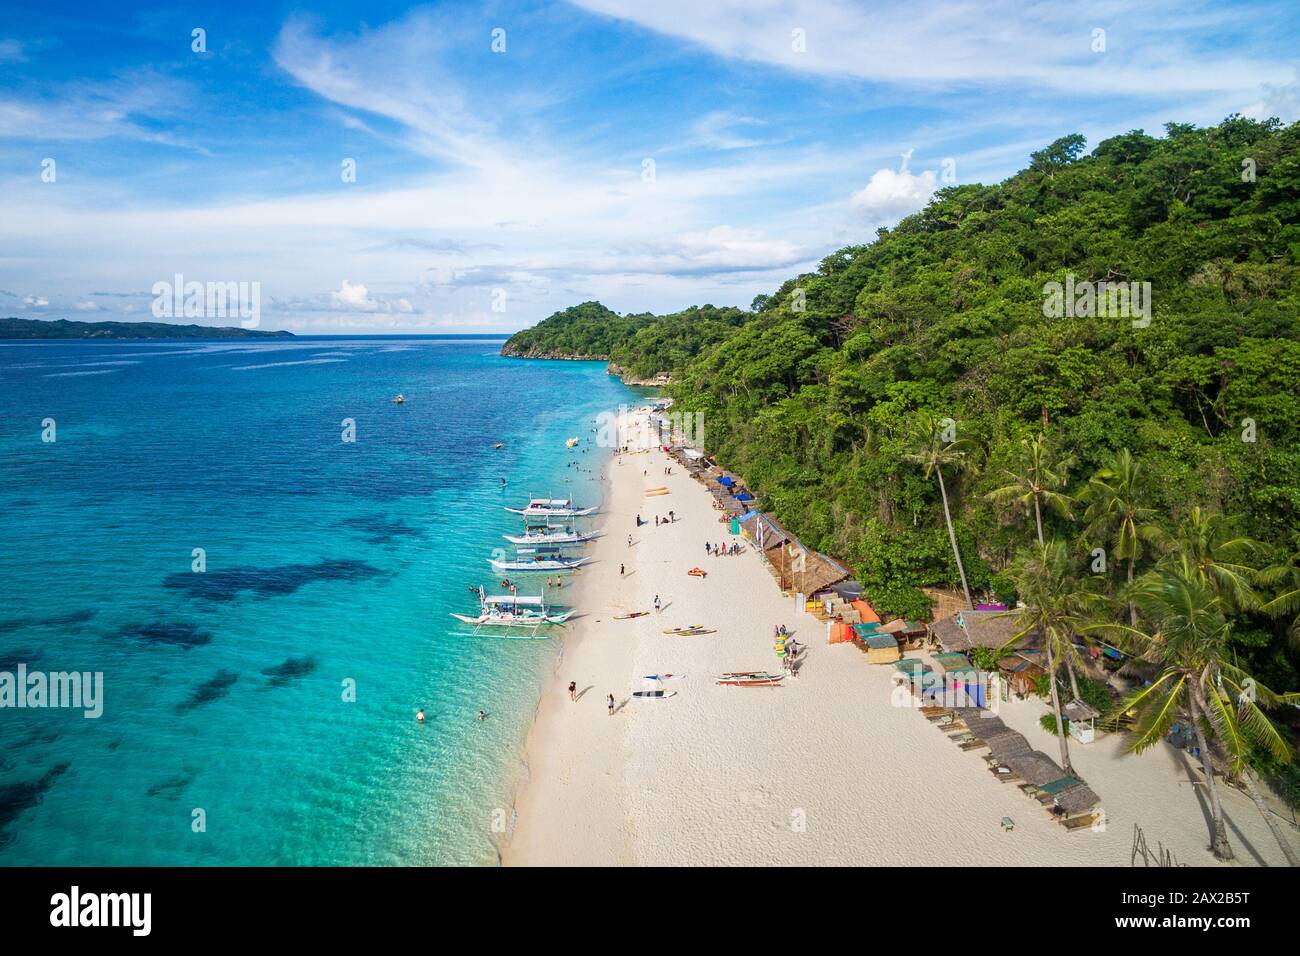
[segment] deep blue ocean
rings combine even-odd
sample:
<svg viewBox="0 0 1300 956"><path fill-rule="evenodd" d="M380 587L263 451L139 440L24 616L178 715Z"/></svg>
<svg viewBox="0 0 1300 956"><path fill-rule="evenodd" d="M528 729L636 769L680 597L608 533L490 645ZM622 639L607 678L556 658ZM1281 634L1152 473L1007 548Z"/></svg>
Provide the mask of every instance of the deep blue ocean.
<svg viewBox="0 0 1300 956"><path fill-rule="evenodd" d="M498 860L493 825L508 811L523 741L558 642L471 637L447 612L474 609L468 585L493 582L487 558L519 520L502 509L534 493L594 502L605 454L590 442L597 414L637 398L596 363L527 361L499 358L500 339L297 338L289 341L0 343L0 670L98 671L104 674L104 714L94 720L75 710L0 709L0 865L491 864ZM347 418L355 420L356 442L342 441ZM205 551L206 571L193 571L195 548ZM54 419L54 442L42 441L45 419Z"/></svg>

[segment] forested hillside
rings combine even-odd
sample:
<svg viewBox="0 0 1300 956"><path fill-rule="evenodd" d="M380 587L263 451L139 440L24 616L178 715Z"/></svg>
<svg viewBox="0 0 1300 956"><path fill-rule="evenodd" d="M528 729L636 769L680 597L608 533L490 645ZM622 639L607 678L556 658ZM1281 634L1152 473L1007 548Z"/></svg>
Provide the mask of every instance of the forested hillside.
<svg viewBox="0 0 1300 956"><path fill-rule="evenodd" d="M1176 552L1213 577L1237 568L1243 591L1223 604L1232 621L1231 648L1261 679L1290 689L1300 685L1287 633L1300 610L1300 290L1300 127L1233 117L1208 130L1170 123L1161 138L1134 131L1102 142L1086 156L1082 137L1068 136L1031 155L1028 167L1000 184L943 188L926 208L864 245L844 248L755 302L749 315L711 308L662 318L613 316L591 341L628 368L673 372L673 393L682 409L704 412L707 448L760 492L762 503L808 543L851 562L883 615L926 612L920 585L963 585L942 509L944 492L970 592L1015 598L1017 554L1043 540L1063 543L1070 570L1118 599L1125 584ZM1082 298L1053 309L1049 282L1071 289L1106 281L1150 284L1149 314L1103 315ZM555 317L523 336L578 327ZM1106 569L1095 573L1094 548L1106 548ZM583 340L565 337L564 349L582 349Z"/></svg>

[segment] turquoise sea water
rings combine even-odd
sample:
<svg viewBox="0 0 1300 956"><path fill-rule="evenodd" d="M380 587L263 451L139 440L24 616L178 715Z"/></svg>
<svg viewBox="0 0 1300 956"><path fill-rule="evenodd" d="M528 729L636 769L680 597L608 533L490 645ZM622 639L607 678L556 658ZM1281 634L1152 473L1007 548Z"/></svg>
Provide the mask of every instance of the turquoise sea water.
<svg viewBox="0 0 1300 956"><path fill-rule="evenodd" d="M595 415L636 398L597 364L507 360L491 339L298 339L290 342L0 343L0 670L103 671L105 713L95 720L70 710L0 710L0 865L483 864L497 861L492 816L508 808L523 740L557 642L466 637L447 612L473 608L467 585L493 580L486 558L518 520L501 509L533 493L594 500L603 454L590 444ZM42 420L55 419L56 442L42 442ZM356 442L341 441L345 417L356 420ZM206 551L206 572L191 571L195 547ZM195 809L205 814L206 833L192 830ZM356 681L356 702L344 701L347 680ZM585 439L577 452L563 446L574 434ZM421 705L430 719L422 726L412 716Z"/></svg>

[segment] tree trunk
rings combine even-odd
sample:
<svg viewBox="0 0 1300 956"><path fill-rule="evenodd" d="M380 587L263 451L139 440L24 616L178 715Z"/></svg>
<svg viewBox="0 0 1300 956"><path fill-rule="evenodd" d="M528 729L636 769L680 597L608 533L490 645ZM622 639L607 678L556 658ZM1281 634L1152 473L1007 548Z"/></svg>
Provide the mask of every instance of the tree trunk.
<svg viewBox="0 0 1300 956"><path fill-rule="evenodd" d="M1053 642L1049 639L1045 641L1047 647L1048 671L1051 698L1062 762L1062 770L1069 775L1074 773L1069 759L1067 735L1063 722L1055 671L1056 667L1053 649Z"/></svg>
<svg viewBox="0 0 1300 956"><path fill-rule="evenodd" d="M1034 503L1037 531L1037 537L1040 547L1045 547L1042 522L1040 502L1036 492L1034 495Z"/></svg>
<svg viewBox="0 0 1300 956"><path fill-rule="evenodd" d="M1300 866L1300 859L1275 820L1274 816L1265 803L1253 774L1249 769L1243 768L1240 776L1251 799L1269 827L1275 839L1278 843L1290 867Z"/></svg>
<svg viewBox="0 0 1300 956"><path fill-rule="evenodd" d="M1203 709L1197 688L1192 687L1189 696L1189 707L1193 726L1201 753L1202 762L1207 781L1207 790L1211 801L1213 820L1213 842L1211 848L1216 858L1222 860L1232 860L1234 856L1227 838L1221 803L1214 775L1210 752L1200 719Z"/></svg>
<svg viewBox="0 0 1300 956"><path fill-rule="evenodd" d="M1072 694L1074 700L1081 700L1078 687L1076 674L1072 658L1068 656L1065 661L1070 682Z"/></svg>
<svg viewBox="0 0 1300 956"><path fill-rule="evenodd" d="M1131 599L1128 604L1131 627L1136 629L1137 625L1136 605ZM1127 581L1130 588L1134 580L1135 558L1128 558Z"/></svg>
<svg viewBox="0 0 1300 956"><path fill-rule="evenodd" d="M968 608L973 609L973 603L967 582L953 526L941 468L936 465L936 470L941 491L947 529L959 573L964 594L967 602Z"/></svg>

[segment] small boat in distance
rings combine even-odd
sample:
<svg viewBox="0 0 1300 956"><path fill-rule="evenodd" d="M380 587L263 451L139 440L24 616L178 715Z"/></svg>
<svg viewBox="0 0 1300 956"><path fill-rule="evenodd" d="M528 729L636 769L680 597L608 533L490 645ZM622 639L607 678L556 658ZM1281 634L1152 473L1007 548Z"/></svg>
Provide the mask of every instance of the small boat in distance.
<svg viewBox="0 0 1300 956"><path fill-rule="evenodd" d="M398 404L403 404L405 401L404 395L399 392L393 400L393 403Z"/></svg>
<svg viewBox="0 0 1300 956"><path fill-rule="evenodd" d="M580 438L576 437L573 437L566 440L566 447L571 448L575 447L580 441Z"/></svg>
<svg viewBox="0 0 1300 956"><path fill-rule="evenodd" d="M594 507L586 508L575 508L570 499L531 498L528 504L523 508L505 508L509 512L522 515L526 518L567 518L588 516L594 514L598 510Z"/></svg>

